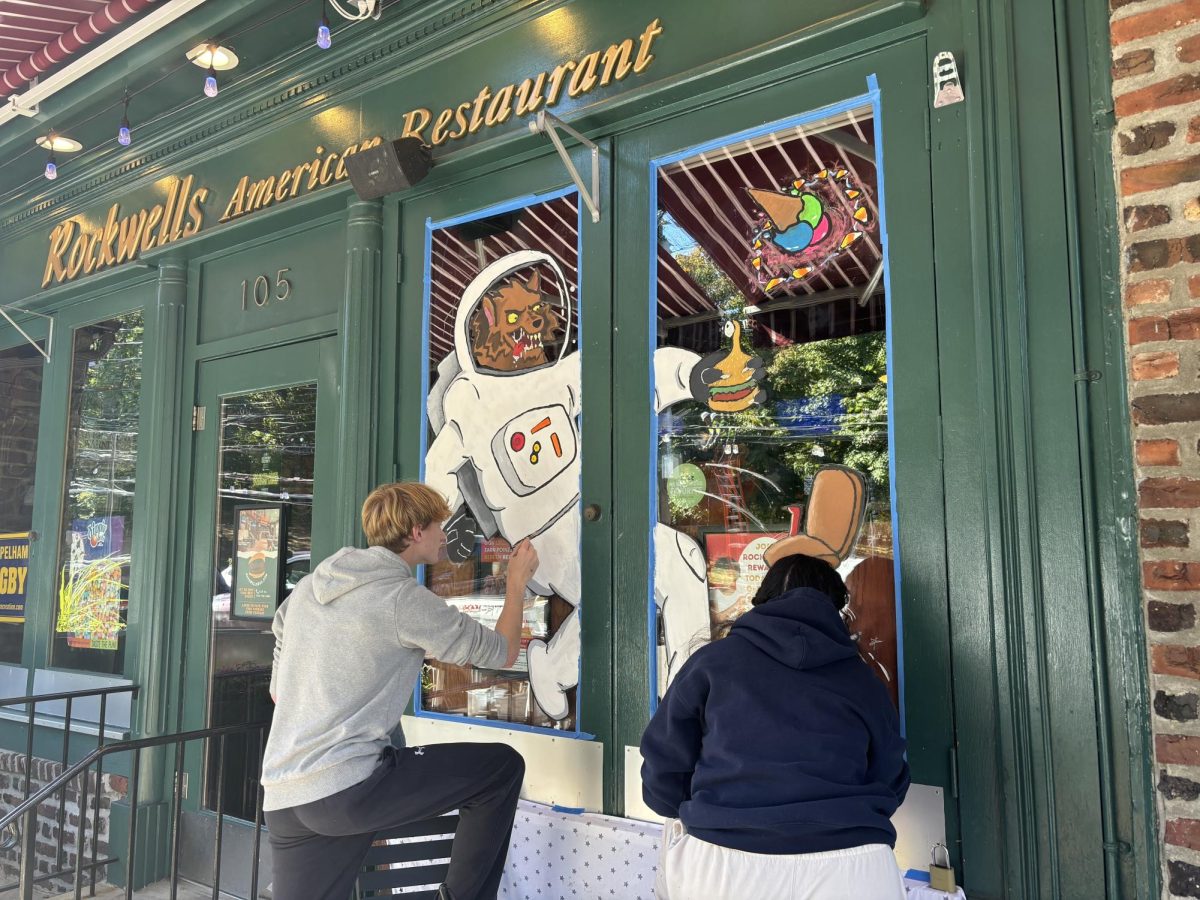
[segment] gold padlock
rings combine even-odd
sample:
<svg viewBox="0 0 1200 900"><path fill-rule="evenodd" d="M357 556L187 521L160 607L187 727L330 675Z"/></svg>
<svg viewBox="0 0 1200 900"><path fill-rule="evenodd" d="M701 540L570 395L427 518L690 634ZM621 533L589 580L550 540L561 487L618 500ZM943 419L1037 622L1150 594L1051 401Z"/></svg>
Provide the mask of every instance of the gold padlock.
<svg viewBox="0 0 1200 900"><path fill-rule="evenodd" d="M930 878L930 888L952 894L956 892L955 874L950 862L948 850L944 844L938 843L931 848L931 863L929 868Z"/></svg>

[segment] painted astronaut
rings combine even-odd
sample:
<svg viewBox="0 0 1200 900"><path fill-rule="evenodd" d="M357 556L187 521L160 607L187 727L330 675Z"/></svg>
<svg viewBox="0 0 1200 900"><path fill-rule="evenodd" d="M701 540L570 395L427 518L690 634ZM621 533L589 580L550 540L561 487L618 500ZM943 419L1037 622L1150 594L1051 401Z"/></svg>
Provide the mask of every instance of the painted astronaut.
<svg viewBox="0 0 1200 900"><path fill-rule="evenodd" d="M446 496L453 511L464 503L484 535L499 534L512 545L528 537L538 551L539 567L528 587L537 595L557 594L576 608L548 643L534 640L528 647L529 680L537 705L555 721L569 715L567 692L577 685L580 672L580 437L580 353L567 351L572 300L565 277L554 258L539 251L523 250L506 255L487 266L468 284L456 313L454 352L443 359L426 403L434 437L425 455L425 482ZM692 539L660 523L654 531L655 599L665 631L666 653L660 660L660 682L664 688L692 650L709 638L708 600L703 553ZM693 398L692 373L700 357L678 348L663 348L655 351L655 410ZM541 289L541 271L548 267L554 274L562 307L553 307ZM545 349L555 330L561 332L563 348L552 361ZM447 531L454 545L456 524L453 519Z"/></svg>

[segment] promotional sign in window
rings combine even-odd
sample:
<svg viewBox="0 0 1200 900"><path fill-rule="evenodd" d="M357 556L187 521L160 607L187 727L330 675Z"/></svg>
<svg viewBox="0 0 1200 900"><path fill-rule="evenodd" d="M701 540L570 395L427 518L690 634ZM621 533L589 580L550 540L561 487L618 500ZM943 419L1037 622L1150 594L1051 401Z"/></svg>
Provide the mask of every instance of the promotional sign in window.
<svg viewBox="0 0 1200 900"><path fill-rule="evenodd" d="M776 533L744 532L713 532L704 534L710 614L714 627L730 622L751 609L751 602L769 568L763 558L764 551L781 536Z"/></svg>
<svg viewBox="0 0 1200 900"><path fill-rule="evenodd" d="M269 620L273 618L279 601L282 578L282 546L284 542L284 506L280 504L240 506L235 508L236 553L233 562L233 588L230 616L235 619Z"/></svg>
<svg viewBox="0 0 1200 900"><path fill-rule="evenodd" d="M25 605L29 550L29 532L0 534L0 623L21 624L25 621Z"/></svg>

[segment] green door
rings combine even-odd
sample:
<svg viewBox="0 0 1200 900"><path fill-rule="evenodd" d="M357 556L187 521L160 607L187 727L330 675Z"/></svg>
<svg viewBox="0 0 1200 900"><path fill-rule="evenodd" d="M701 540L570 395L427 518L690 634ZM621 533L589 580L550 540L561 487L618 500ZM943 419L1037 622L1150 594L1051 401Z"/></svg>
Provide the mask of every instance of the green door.
<svg viewBox="0 0 1200 900"><path fill-rule="evenodd" d="M327 338L198 363L196 400L204 425L194 432L190 544L184 684L183 730L270 720L273 708L268 689L274 643L270 624L275 609L301 577L333 550L332 520L337 356L336 338ZM210 881L217 808L226 816L226 835L254 819L262 748L257 737L232 736L204 747L189 746L187 810L181 836L181 870L186 877ZM249 840L224 842L222 890L244 892L248 878Z"/></svg>
<svg viewBox="0 0 1200 900"><path fill-rule="evenodd" d="M762 549L791 528L819 527L805 515L816 473L829 464L851 467L867 477L866 520L841 571L852 593L846 620L863 657L885 682L902 714L913 777L913 816L901 837L901 858L918 864L942 829L960 873L971 864L960 859L953 763L955 714L952 706L940 430L930 159L924 123L929 100L924 42L915 40L792 78L780 72L780 83L622 136L615 227L620 234L614 296L614 471L622 474L615 526L616 645L632 650L616 674L615 741L634 748L659 693L697 642L719 638L748 604L766 569ZM738 374L758 367L758 384Z"/></svg>
<svg viewBox="0 0 1200 900"><path fill-rule="evenodd" d="M611 606L609 333L611 320L609 220L593 221L588 198L574 186L560 158L549 151L539 159L449 184L401 202L400 224L403 277L399 292L396 459L401 477L422 479L448 497L455 512L450 558L423 572L429 588L486 624L493 624L503 599L505 564L513 542L531 536L542 562L524 615L523 651L512 670L487 670L430 663L413 708L418 716L431 720L483 720L510 728L604 744L610 730ZM571 155L591 192L591 158L584 150ZM608 191L608 149L601 147L601 195ZM599 764L586 777L600 785ZM608 198L593 198L607 214Z"/></svg>

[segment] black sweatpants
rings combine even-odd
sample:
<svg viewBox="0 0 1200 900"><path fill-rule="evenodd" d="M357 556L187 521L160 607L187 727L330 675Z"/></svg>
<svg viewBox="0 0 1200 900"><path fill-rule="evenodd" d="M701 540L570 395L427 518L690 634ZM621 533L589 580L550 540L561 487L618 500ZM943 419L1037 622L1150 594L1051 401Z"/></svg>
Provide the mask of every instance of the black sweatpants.
<svg viewBox="0 0 1200 900"><path fill-rule="evenodd" d="M524 774L524 761L517 752L502 744L452 743L400 749L386 748L379 766L365 781L329 797L299 806L264 813L273 852L273 900L347 900L377 831L443 814L458 808L460 816L444 885L453 900L495 900L507 853L518 797Z"/></svg>

